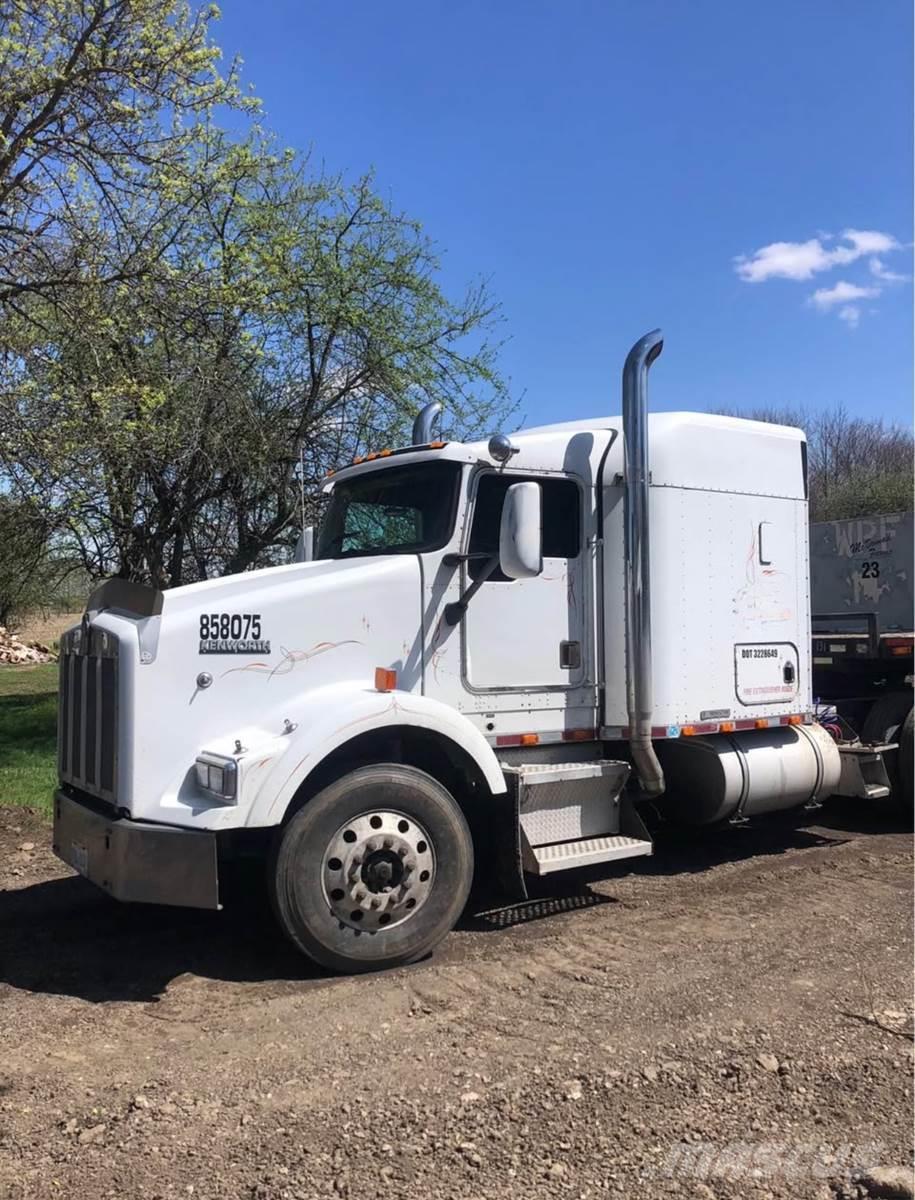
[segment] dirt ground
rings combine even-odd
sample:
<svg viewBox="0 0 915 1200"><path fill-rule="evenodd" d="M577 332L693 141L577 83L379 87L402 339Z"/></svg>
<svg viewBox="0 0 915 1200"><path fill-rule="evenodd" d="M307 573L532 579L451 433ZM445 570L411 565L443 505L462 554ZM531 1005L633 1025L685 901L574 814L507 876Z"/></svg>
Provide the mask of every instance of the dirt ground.
<svg viewBox="0 0 915 1200"><path fill-rule="evenodd" d="M0 812L0 1197L239 1197L254 1200L324 1197L702 1197L706 1200L910 1195L911 1081L912 842L892 821L853 809L824 810L805 828L737 829L703 842L661 844L655 857L585 881L563 882L524 905L495 910L479 899L433 959L412 968L355 980L324 977L288 949L257 902L216 913L120 907L71 874L49 854L47 824L26 810Z"/></svg>

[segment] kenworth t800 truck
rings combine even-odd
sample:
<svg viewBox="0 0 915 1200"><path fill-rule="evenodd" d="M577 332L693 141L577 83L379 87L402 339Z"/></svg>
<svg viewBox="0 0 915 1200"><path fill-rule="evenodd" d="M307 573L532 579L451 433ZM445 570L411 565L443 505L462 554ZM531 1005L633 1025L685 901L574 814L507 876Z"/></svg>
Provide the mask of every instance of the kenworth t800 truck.
<svg viewBox="0 0 915 1200"><path fill-rule="evenodd" d="M470 444L444 443L431 435L438 405L419 414L411 447L368 454L327 479L328 503L311 560L161 591L117 581L102 584L62 643L59 775L53 839L59 856L119 900L219 908L221 864L244 847L263 847L273 905L285 933L304 953L333 970L362 971L416 961L452 929L466 902L474 869L499 871L520 895L531 877L652 853L645 807L676 821L711 826L814 804L839 788L843 753L812 716L805 440L800 430L700 413L647 414L647 375L663 344L657 330L634 345L624 366L622 416L561 423Z"/></svg>

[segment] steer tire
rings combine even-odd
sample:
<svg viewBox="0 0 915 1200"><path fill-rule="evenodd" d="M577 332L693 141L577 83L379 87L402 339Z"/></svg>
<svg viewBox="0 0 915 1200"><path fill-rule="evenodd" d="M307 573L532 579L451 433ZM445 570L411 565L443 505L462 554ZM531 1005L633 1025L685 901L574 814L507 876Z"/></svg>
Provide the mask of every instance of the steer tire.
<svg viewBox="0 0 915 1200"><path fill-rule="evenodd" d="M321 965L337 972L358 973L411 964L427 955L453 927L465 906L473 875L473 844L466 820L451 794L428 774L409 766L382 764L360 768L334 782L304 804L277 833L269 864L269 881L273 910L284 933L303 953Z"/></svg>

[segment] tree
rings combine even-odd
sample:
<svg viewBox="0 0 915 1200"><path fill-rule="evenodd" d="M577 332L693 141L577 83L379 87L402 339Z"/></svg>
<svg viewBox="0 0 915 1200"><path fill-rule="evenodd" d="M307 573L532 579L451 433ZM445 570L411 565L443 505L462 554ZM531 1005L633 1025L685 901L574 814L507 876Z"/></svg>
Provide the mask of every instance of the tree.
<svg viewBox="0 0 915 1200"><path fill-rule="evenodd" d="M34 506L0 494L0 626L8 626L16 614L41 602L43 589L48 577L47 562L48 523L43 514Z"/></svg>
<svg viewBox="0 0 915 1200"><path fill-rule="evenodd" d="M155 266L130 282L104 277L92 256L108 257L109 248L86 238L80 251L93 287L45 286L27 296L7 325L7 352L0 362L0 457L17 491L49 514L65 553L73 549L93 576L116 574L165 586L287 558L297 532L300 487L313 494L328 468L366 448L402 443L416 408L432 399L445 403L452 428L480 433L508 408L508 390L494 368L496 348L488 339L498 312L484 285L477 285L458 303L448 300L437 283L435 250L416 225L374 194L370 177L351 183L310 173L306 163L276 149L258 130L241 144L208 126L185 151L174 219L166 229L150 223L147 205L139 203L121 213L131 241L151 246ZM104 211L84 208L90 228L105 229Z"/></svg>
<svg viewBox="0 0 915 1200"><path fill-rule="evenodd" d="M86 254L108 282L136 278L148 268L151 254L164 246L132 237L125 213L142 196L148 208L146 226L173 227L173 205L167 181L197 134L197 124L216 104L251 107L255 101L240 98L235 62L223 77L217 69L219 50L209 41L209 26L218 13L214 6L193 10L182 0L0 0L0 303L12 304L22 295L86 282ZM85 218L87 197L99 217L94 224Z"/></svg>
<svg viewBox="0 0 915 1200"><path fill-rule="evenodd" d="M761 407L744 413L731 408L719 410L725 414L802 428L807 434L809 512L811 521L836 520L911 509L915 458L915 443L912 431L878 418L851 417L841 404L830 409L816 412L800 408Z"/></svg>

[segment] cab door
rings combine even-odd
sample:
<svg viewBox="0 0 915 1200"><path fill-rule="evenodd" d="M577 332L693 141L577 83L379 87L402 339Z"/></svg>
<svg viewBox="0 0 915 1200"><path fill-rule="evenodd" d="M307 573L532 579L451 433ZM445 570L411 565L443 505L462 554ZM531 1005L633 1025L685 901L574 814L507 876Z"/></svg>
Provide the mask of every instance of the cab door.
<svg viewBox="0 0 915 1200"><path fill-rule="evenodd" d="M588 596L585 577L586 541L583 535L583 488L571 477L529 475L507 471L485 471L477 477L468 549L467 578L468 584L484 570L487 558L498 556L501 515L505 494L510 484L533 480L541 487L543 522L543 571L538 577L511 581L496 568L470 602L464 619L463 670L465 686L473 692L512 694L517 705L517 692L577 688L586 678Z"/></svg>

